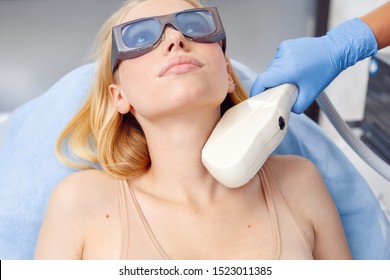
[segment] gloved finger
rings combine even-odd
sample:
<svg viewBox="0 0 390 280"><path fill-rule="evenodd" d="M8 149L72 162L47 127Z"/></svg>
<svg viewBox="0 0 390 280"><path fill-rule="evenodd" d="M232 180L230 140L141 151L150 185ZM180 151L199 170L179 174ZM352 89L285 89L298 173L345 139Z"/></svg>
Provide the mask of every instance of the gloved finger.
<svg viewBox="0 0 390 280"><path fill-rule="evenodd" d="M250 95L251 97L256 95L262 92L266 89L269 88L285 83L286 81L283 76L276 68L272 68L270 67L264 72L258 75L258 76L253 84L251 88Z"/></svg>
<svg viewBox="0 0 390 280"><path fill-rule="evenodd" d="M297 114L300 114L304 112L314 101L316 97L316 95L315 94L311 92L306 92L308 91L303 88L299 88L297 100L295 102L291 110L293 112Z"/></svg>
<svg viewBox="0 0 390 280"><path fill-rule="evenodd" d="M254 83L252 84L250 92L250 97L254 96L264 91L266 88L263 83L263 81L261 77L261 75L258 75Z"/></svg>
<svg viewBox="0 0 390 280"><path fill-rule="evenodd" d="M304 105L307 103L305 102L304 101L297 98L297 99L292 108L291 111L297 114L300 114L304 112L308 106Z"/></svg>

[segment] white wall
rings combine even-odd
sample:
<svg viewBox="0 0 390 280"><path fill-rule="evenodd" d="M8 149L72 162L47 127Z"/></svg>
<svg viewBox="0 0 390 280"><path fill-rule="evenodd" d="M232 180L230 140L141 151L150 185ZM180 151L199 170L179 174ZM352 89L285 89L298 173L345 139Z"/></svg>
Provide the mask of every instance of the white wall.
<svg viewBox="0 0 390 280"><path fill-rule="evenodd" d="M84 63L90 53L91 45L98 30L106 18L121 4L123 0L0 0L0 111L8 111L42 93L52 85L58 79L72 69ZM231 57L245 63L257 72L265 68L272 58L280 40L312 34L316 0L276 0L272 1L264 0L205 0L204 2L218 7L228 35L228 52Z"/></svg>

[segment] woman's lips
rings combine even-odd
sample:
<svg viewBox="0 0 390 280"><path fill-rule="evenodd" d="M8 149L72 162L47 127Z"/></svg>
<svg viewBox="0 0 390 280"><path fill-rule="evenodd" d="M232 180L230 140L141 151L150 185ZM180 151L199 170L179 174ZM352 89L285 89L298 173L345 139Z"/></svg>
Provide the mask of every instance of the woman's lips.
<svg viewBox="0 0 390 280"><path fill-rule="evenodd" d="M161 77L171 75L177 75L193 71L200 68L204 65L195 59L187 56L177 56L166 63L162 68L158 76Z"/></svg>

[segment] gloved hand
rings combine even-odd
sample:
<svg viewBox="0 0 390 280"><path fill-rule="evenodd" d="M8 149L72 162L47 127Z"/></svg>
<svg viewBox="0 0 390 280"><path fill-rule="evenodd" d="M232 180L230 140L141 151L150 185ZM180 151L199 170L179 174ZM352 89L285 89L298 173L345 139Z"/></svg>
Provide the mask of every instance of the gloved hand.
<svg viewBox="0 0 390 280"><path fill-rule="evenodd" d="M302 113L333 80L346 68L367 57L376 54L378 47L374 34L367 24L357 18L347 21L330 30L325 36L319 37L308 37L283 41L277 50L275 57L266 70L258 76L251 89L250 96L258 94L268 88L276 86L285 83L292 83L297 85L299 89L299 95L292 109L296 113Z"/></svg>

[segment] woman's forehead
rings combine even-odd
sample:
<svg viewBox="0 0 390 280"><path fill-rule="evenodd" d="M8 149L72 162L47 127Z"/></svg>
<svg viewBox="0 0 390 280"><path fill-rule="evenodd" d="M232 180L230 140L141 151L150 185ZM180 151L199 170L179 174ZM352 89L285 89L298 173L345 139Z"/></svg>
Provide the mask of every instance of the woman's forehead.
<svg viewBox="0 0 390 280"><path fill-rule="evenodd" d="M131 21L137 19L146 17L157 16L168 14L188 9L194 8L194 6L187 2L183 0L148 0L142 2L131 9L124 17L123 22Z"/></svg>

